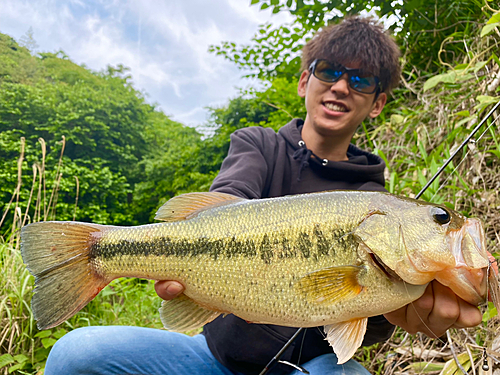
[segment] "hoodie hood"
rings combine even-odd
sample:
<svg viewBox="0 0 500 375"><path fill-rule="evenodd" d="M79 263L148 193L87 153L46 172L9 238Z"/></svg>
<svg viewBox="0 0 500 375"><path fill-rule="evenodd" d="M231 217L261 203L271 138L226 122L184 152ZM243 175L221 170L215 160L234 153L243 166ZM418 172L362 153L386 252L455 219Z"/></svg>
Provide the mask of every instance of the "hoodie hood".
<svg viewBox="0 0 500 375"><path fill-rule="evenodd" d="M293 158L300 164L300 172L309 167L323 177L333 180L338 180L347 181L355 183L366 182L375 182L383 186L385 183L384 173L385 167L385 162L379 157L361 149L350 143L347 152L348 161L332 161L320 158L307 148L301 136L301 132L304 122L302 119L295 119L280 129L278 133L284 138L287 143L294 151Z"/></svg>

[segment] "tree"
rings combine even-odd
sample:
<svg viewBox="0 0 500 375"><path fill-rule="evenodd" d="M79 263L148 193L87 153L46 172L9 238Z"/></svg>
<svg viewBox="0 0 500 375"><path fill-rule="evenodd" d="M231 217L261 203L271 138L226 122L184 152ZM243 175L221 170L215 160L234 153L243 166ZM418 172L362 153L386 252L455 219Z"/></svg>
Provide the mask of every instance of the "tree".
<svg viewBox="0 0 500 375"><path fill-rule="evenodd" d="M289 12L295 20L291 24L275 27L269 23L263 25L252 39L251 44L240 46L230 42L224 42L219 46L212 46L211 51L233 61L241 68L249 72L248 75L270 80L276 77L290 78L299 74L300 60L299 51L308 39L319 29L329 24L338 22L344 16L369 12L374 13L383 20L394 21L389 28L396 33L396 37L403 50L405 67L409 72L414 68L419 71L436 72L444 66L439 62L449 63L455 60L457 56L466 53L467 46L462 43L455 43L471 31L471 25L485 19L489 15L483 6L484 2L477 0L418 0L404 1L380 0L364 0L347 2L340 0L323 1L319 0L308 1L300 0L252 0L251 4L264 9L272 9L272 13Z"/></svg>

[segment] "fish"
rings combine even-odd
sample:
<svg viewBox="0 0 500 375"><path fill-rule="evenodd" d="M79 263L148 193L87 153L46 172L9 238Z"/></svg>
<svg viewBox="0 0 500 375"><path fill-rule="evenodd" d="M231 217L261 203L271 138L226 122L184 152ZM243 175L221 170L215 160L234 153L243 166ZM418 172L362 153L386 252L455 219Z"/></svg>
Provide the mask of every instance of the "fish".
<svg viewBox="0 0 500 375"><path fill-rule="evenodd" d="M130 227L122 227L79 222L35 222L21 229L21 253L25 264L35 279L32 307L39 330L55 327L78 312L115 278L126 277L179 281L186 290L173 300L161 302L160 318L166 329L181 332L201 327L222 314L234 314L248 322L296 327L325 326L326 337L341 364L350 359L361 344L367 327L367 318L393 311L419 298L433 279L449 287L465 301L476 305L486 302L489 288L498 306L498 282L486 249L485 234L480 221L463 215L444 206L382 192L332 191L255 200L250 200L219 192L182 194L169 200L158 211L155 218L164 222Z"/></svg>

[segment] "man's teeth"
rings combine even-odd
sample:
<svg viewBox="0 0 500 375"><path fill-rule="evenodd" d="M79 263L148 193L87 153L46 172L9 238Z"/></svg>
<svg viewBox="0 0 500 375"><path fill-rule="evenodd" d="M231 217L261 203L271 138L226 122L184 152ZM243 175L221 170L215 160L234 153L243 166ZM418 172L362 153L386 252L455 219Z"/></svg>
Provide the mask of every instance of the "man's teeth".
<svg viewBox="0 0 500 375"><path fill-rule="evenodd" d="M324 106L330 110L338 112L347 112L347 109L343 106L331 103L325 103Z"/></svg>

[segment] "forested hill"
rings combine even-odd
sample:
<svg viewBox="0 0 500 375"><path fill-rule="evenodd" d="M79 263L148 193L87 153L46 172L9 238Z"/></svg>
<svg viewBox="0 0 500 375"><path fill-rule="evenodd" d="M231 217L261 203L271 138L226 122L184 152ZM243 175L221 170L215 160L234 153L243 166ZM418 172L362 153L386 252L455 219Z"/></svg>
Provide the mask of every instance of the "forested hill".
<svg viewBox="0 0 500 375"><path fill-rule="evenodd" d="M136 224L150 222L157 206L172 196L183 192L208 189L228 148L228 135L233 129L214 131L211 137L205 138L194 129L175 122L146 102L142 94L133 88L131 78L124 67L110 68L103 72L95 72L74 63L63 53L40 53L35 56L7 35L0 34L0 180L0 213L4 212L13 197L7 221L12 219L16 200L24 215L31 194L33 208L28 211L28 216L44 219L70 220L74 217L79 220L111 224ZM18 160L21 153L21 137L25 139L22 166L22 183L19 197L15 194L18 183ZM224 115L223 111L213 109L213 122L221 122L216 118ZM271 111L266 108L261 114Z"/></svg>

